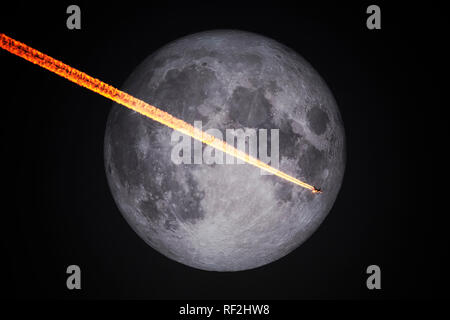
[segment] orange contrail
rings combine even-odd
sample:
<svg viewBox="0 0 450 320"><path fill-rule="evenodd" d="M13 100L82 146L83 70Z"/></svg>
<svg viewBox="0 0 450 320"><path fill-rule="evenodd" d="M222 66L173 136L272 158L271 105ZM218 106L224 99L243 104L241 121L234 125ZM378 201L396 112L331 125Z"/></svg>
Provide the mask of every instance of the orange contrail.
<svg viewBox="0 0 450 320"><path fill-rule="evenodd" d="M255 166L312 191L314 193L322 192L320 190L283 172L278 170L250 155L233 147L222 140L211 135L147 103L109 85L53 58L5 35L0 32L0 47L16 55L55 73L56 74L112 100L171 128L224 152Z"/></svg>

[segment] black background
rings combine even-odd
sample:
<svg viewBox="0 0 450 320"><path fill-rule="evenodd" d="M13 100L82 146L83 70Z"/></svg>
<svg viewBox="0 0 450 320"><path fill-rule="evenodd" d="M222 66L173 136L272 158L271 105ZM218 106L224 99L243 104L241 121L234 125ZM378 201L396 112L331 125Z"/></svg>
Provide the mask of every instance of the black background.
<svg viewBox="0 0 450 320"><path fill-rule="evenodd" d="M321 74L334 94L341 111L347 138L347 164L343 185L332 211L314 235L298 249L278 261L254 270L234 273L220 273L197 270L172 261L147 246L133 231L119 213L108 188L103 165L103 141L106 121L112 102L9 53L0 50L2 165L2 251L6 293L13 298L68 298L233 299L374 299L442 297L443 258L448 254L432 217L440 214L431 201L424 207L421 200L431 200L424 189L431 189L431 168L421 169L419 153L429 149L423 135L427 108L420 104L423 82L427 82L428 60L423 55L435 37L439 38L436 28L431 32L428 20L439 20L439 7L425 9L405 3L395 6L378 2L382 11L382 30L366 29L366 8L370 3L332 5L318 1L273 7L257 4L230 3L153 6L126 2L102 4L75 2L81 6L82 30L67 30L66 25L68 2L31 4L16 1L1 9L0 31L91 75L118 87L144 58L168 42L191 33L212 29L240 29L255 32L273 38L297 51ZM366 267L372 264L380 265L382 272L382 290L369 291L366 287ZM82 290L69 291L66 287L66 266L78 264L82 271ZM420 186L415 179L427 180L427 187Z"/></svg>

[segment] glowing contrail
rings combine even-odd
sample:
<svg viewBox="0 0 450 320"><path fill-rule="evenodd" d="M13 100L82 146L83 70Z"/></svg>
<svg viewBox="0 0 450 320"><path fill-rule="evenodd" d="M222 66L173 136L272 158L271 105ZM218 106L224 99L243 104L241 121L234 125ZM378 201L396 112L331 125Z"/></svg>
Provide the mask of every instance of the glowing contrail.
<svg viewBox="0 0 450 320"><path fill-rule="evenodd" d="M310 190L314 193L320 193L320 190L283 172L278 170L263 162L228 144L222 140L211 135L151 105L86 74L24 44L9 37L4 34L0 33L0 47L28 61L38 65L59 75L77 84L95 92L152 119L215 148L226 153L293 183Z"/></svg>

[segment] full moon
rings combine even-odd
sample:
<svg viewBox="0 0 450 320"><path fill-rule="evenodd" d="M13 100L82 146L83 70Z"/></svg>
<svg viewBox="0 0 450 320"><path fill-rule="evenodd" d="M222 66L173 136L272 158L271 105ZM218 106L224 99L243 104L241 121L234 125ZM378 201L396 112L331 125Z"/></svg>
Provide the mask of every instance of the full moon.
<svg viewBox="0 0 450 320"><path fill-rule="evenodd" d="M124 84L123 90L191 124L201 120L204 130L215 127L225 135L226 129L271 129L279 129L279 170L322 189L323 193L317 194L273 175L262 175L260 169L248 164L175 164L171 159L173 144L171 137L173 130L120 105L114 104L110 112L106 128L104 148L105 168L110 189L120 211L133 230L150 246L170 259L195 268L212 271L237 271L250 269L265 265L283 257L298 247L315 232L331 209L341 186L345 167L345 137L343 124L336 101L322 78L305 59L291 49L267 37L247 32L231 30L217 30L190 35L170 43L148 57L137 67Z"/></svg>

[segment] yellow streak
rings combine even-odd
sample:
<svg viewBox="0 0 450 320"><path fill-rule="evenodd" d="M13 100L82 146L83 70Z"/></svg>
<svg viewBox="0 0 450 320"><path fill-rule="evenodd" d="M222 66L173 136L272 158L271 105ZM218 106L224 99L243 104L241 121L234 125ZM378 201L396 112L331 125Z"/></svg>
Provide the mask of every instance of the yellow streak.
<svg viewBox="0 0 450 320"><path fill-rule="evenodd" d="M86 74L24 44L9 37L4 34L0 33L0 46L4 49L16 55L55 73L77 84L95 92L156 121L226 153L293 183L310 190L314 193L321 192L313 186L308 184L272 167L261 161L239 150L220 139L213 136L159 109L116 88Z"/></svg>

